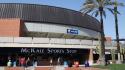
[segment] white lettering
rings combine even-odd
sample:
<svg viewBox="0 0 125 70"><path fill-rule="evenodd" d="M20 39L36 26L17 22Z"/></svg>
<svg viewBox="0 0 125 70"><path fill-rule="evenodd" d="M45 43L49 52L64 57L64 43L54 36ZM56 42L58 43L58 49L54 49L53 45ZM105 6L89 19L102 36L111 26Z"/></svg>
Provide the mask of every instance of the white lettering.
<svg viewBox="0 0 125 70"><path fill-rule="evenodd" d="M35 52L34 48L31 48L30 51L31 53L35 53Z"/></svg>
<svg viewBox="0 0 125 70"><path fill-rule="evenodd" d="M29 53L29 49L23 48L21 49L21 53Z"/></svg>
<svg viewBox="0 0 125 70"><path fill-rule="evenodd" d="M47 54L55 53L60 54L65 53L69 53L69 54L73 53L77 53L77 50L69 49L50 49L52 48L45 49L33 48L21 48L20 52L23 53L49 53Z"/></svg>
<svg viewBox="0 0 125 70"><path fill-rule="evenodd" d="M64 53L64 50L62 49L47 49L47 52L50 53Z"/></svg>
<svg viewBox="0 0 125 70"><path fill-rule="evenodd" d="M67 53L77 53L77 50L71 50L67 49Z"/></svg>

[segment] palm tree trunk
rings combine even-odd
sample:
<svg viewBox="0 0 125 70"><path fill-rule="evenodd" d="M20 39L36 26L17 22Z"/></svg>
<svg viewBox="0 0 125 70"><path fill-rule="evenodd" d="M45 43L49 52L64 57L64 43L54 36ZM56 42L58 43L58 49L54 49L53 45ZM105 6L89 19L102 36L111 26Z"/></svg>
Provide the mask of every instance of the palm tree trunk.
<svg viewBox="0 0 125 70"><path fill-rule="evenodd" d="M114 7L114 11L115 23L116 35L117 48L118 58L118 62L121 63L120 52L120 51L119 38L118 25L118 24L117 11L117 6Z"/></svg>
<svg viewBox="0 0 125 70"><path fill-rule="evenodd" d="M114 64L116 60L115 59L115 49L111 49L111 50L112 62Z"/></svg>
<svg viewBox="0 0 125 70"><path fill-rule="evenodd" d="M104 44L105 40L104 28L103 24L104 26L103 21L103 14L102 16L103 12L103 7L99 7L100 14L100 18L101 28L101 33L100 31L101 37L101 54L100 58L102 66L103 64L104 66L106 62L105 61L105 42Z"/></svg>

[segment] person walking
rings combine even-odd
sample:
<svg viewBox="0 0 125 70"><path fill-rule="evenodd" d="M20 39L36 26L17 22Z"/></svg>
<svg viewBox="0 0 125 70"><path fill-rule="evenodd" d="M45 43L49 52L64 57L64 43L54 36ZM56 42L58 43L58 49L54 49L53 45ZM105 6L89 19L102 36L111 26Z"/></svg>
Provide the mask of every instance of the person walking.
<svg viewBox="0 0 125 70"><path fill-rule="evenodd" d="M85 62L85 67L89 67L89 63L87 59Z"/></svg>
<svg viewBox="0 0 125 70"><path fill-rule="evenodd" d="M7 66L10 67L11 67L12 63L10 59L7 63Z"/></svg>
<svg viewBox="0 0 125 70"><path fill-rule="evenodd" d="M19 61L21 66L25 66L26 60L25 62L25 57L21 57L20 59L19 57Z"/></svg>

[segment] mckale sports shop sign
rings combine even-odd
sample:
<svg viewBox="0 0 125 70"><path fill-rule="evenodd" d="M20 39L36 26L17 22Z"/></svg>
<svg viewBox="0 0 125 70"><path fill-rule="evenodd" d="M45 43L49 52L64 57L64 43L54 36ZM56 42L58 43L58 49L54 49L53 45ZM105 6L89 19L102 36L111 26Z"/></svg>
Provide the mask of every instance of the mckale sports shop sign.
<svg viewBox="0 0 125 70"><path fill-rule="evenodd" d="M2 52L0 54L4 54L13 53L20 53L24 54L22 53L27 54L71 54L82 53L85 54L83 53L87 53L90 51L87 49L78 49L64 48L23 48L25 47L19 48L14 48L16 47L12 48L12 47L3 48L4 47L0 48L0 52Z"/></svg>
<svg viewBox="0 0 125 70"><path fill-rule="evenodd" d="M77 53L77 50L67 49L56 49L50 48L44 49L46 48L42 49L44 48L23 48L19 51L22 53L36 53L43 54L44 53L51 54L55 53L59 54L68 53L66 54L71 53Z"/></svg>

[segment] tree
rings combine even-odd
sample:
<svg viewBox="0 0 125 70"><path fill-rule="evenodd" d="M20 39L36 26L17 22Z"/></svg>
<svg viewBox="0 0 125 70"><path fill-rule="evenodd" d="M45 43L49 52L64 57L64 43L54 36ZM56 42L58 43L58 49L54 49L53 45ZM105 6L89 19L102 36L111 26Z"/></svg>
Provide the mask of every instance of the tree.
<svg viewBox="0 0 125 70"><path fill-rule="evenodd" d="M89 13L95 14L95 16L96 18L99 14L100 16L101 30L100 32L101 36L101 55L99 59L100 59L102 65L105 65L106 64L105 59L105 39L104 28L103 24L104 26L103 20L103 16L106 17L106 12L105 11L106 9L110 11L111 12L113 12L113 8L112 10L110 6L115 5L113 4L115 3L110 0L86 0L84 4L83 2L83 7L80 11L84 14Z"/></svg>
<svg viewBox="0 0 125 70"><path fill-rule="evenodd" d="M110 5L114 5L114 9L112 10L110 10L113 15L114 15L115 21L115 26L116 38L116 42L117 46L116 44L118 56L118 62L121 63L121 59L120 55L121 57L120 48L119 38L118 25L118 18L117 14L121 14L120 13L117 8L119 6L124 6L124 4L122 3L117 2L117 0L115 0L115 1L110 3Z"/></svg>
<svg viewBox="0 0 125 70"><path fill-rule="evenodd" d="M112 49L110 50L112 59L112 63L115 63L115 51L117 50L114 49Z"/></svg>
<svg viewBox="0 0 125 70"><path fill-rule="evenodd" d="M120 47L120 48L121 60L122 62L124 60L125 48L124 47Z"/></svg>
<svg viewBox="0 0 125 70"><path fill-rule="evenodd" d="M116 36L117 48L118 58L118 62L121 63L121 58L120 55L121 57L120 49L119 38L118 25L118 19L117 14L121 14L117 11L117 6L124 6L124 4L123 3L119 3L115 0L114 5L114 12L113 12L115 20L115 26L116 32Z"/></svg>

